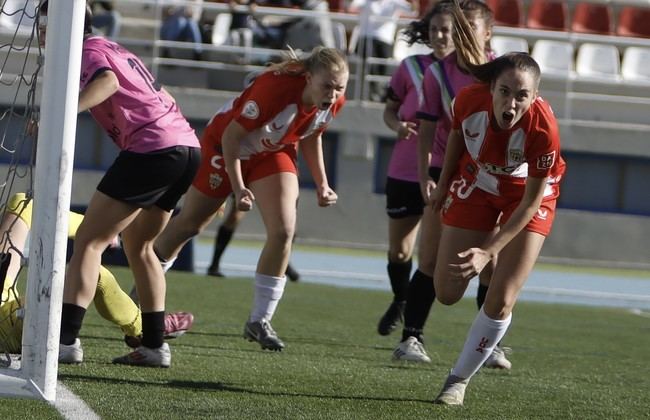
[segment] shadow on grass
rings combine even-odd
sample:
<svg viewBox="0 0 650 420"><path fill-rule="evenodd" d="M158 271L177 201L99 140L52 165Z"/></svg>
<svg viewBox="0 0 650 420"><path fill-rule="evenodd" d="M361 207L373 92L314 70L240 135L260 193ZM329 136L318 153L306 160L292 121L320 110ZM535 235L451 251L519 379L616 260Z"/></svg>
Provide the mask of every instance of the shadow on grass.
<svg viewBox="0 0 650 420"><path fill-rule="evenodd" d="M146 385L167 388L173 388L181 390L200 391L219 391L270 397L296 397L339 400L367 401L386 402L410 402L431 404L431 400L408 398L380 397L353 395L333 395L301 392L288 392L280 391L276 392L268 391L259 391L221 382L191 381L173 380L165 382L114 378L106 377L82 375L60 374L58 379L91 382L96 382L104 384L125 385Z"/></svg>

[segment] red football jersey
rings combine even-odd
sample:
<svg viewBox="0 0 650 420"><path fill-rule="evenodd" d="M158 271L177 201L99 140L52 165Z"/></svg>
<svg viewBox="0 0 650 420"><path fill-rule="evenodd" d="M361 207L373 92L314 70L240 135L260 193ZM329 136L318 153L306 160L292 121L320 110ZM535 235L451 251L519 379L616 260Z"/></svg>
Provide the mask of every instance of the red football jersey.
<svg viewBox="0 0 650 420"><path fill-rule="evenodd" d="M530 108L511 129L505 130L498 128L493 116L492 97L489 85L481 83L466 87L457 95L453 108L454 114L452 128L462 132L466 148L459 163L458 169L466 179L485 191L495 195L513 197L522 196L527 177L548 177L548 194L551 194L551 185L559 181L565 170L565 163L560 154L560 140L557 122L549 104L540 97L534 100Z"/></svg>
<svg viewBox="0 0 650 420"><path fill-rule="evenodd" d="M306 84L305 76L282 74L276 71L268 71L258 76L238 97L224 105L210 121L203 136L215 144L220 144L223 132L230 121L235 120L249 132L242 140L240 146L240 158L247 159L254 154L277 151L317 132L323 132L336 114L342 107L345 101L343 96L327 110L322 110L315 107L306 108L302 103L301 97Z"/></svg>

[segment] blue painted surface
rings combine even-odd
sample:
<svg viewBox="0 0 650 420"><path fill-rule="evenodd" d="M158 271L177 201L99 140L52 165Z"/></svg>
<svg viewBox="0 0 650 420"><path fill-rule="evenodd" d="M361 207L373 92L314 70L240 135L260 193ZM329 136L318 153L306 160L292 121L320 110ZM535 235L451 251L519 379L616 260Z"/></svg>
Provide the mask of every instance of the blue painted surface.
<svg viewBox="0 0 650 420"><path fill-rule="evenodd" d="M532 273L519 299L523 301L539 301L549 303L564 303L635 309L646 311L650 310L650 277L638 277L605 275L588 273L535 269ZM386 273L386 261L380 257L366 256L348 256L337 253L321 253L297 250L292 255L292 264L301 274L301 281L308 283L318 283L344 287L365 288L390 291L390 286ZM246 247L235 244L227 249L222 260L222 270L226 275L237 276L252 276L261 247ZM205 273L211 257L212 247L195 241L195 269L197 273ZM475 296L476 281L473 281L465 296L471 298Z"/></svg>

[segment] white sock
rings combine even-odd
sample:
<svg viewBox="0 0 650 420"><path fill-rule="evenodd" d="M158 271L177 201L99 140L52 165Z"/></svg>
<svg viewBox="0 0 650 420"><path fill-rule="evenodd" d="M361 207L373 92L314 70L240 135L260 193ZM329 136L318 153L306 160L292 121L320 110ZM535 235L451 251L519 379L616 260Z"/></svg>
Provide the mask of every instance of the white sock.
<svg viewBox="0 0 650 420"><path fill-rule="evenodd" d="M170 270L177 259L177 257L173 257L168 260L165 261L161 260L160 261L163 271L166 273Z"/></svg>
<svg viewBox="0 0 650 420"><path fill-rule="evenodd" d="M497 344L504 336L511 322L512 314L503 320L496 320L488 317L481 308L474 321L470 329L462 351L451 373L455 376L465 379L471 378L480 368L487 359Z"/></svg>
<svg viewBox="0 0 650 420"><path fill-rule="evenodd" d="M253 322L259 321L263 318L270 322L275 312L278 304L282 296L286 282L286 276L278 277L271 276L255 273L255 287L253 308L249 320Z"/></svg>

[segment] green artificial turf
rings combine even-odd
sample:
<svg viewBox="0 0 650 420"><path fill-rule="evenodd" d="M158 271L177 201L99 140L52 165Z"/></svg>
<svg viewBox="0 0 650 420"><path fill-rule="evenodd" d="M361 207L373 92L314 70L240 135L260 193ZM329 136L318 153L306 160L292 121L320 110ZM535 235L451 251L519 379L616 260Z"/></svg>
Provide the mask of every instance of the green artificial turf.
<svg viewBox="0 0 650 420"><path fill-rule="evenodd" d="M513 348L511 372L482 370L469 384L464 407L442 407L431 404L458 354L477 309L471 299L448 308L436 302L425 331L426 346L434 363L422 365L391 362L391 354L400 337L398 333L383 338L376 333L376 323L390 301L390 293L290 282L272 324L287 346L281 354L265 351L242 338L242 331L252 300L253 285L251 279L209 277L174 272L168 273L168 310L191 310L196 317L193 331L171 342L172 358L171 369L137 368L111 365L111 358L127 352L118 328L101 319L91 307L80 335L86 358L80 366L60 366L59 379L104 419L493 419L641 419L650 416L650 380L647 367L650 332L649 320L625 310L549 304L518 303L505 345ZM56 418L56 411L36 401L0 399L0 418L51 418ZM113 270L126 288L130 288L129 273L121 267Z"/></svg>

